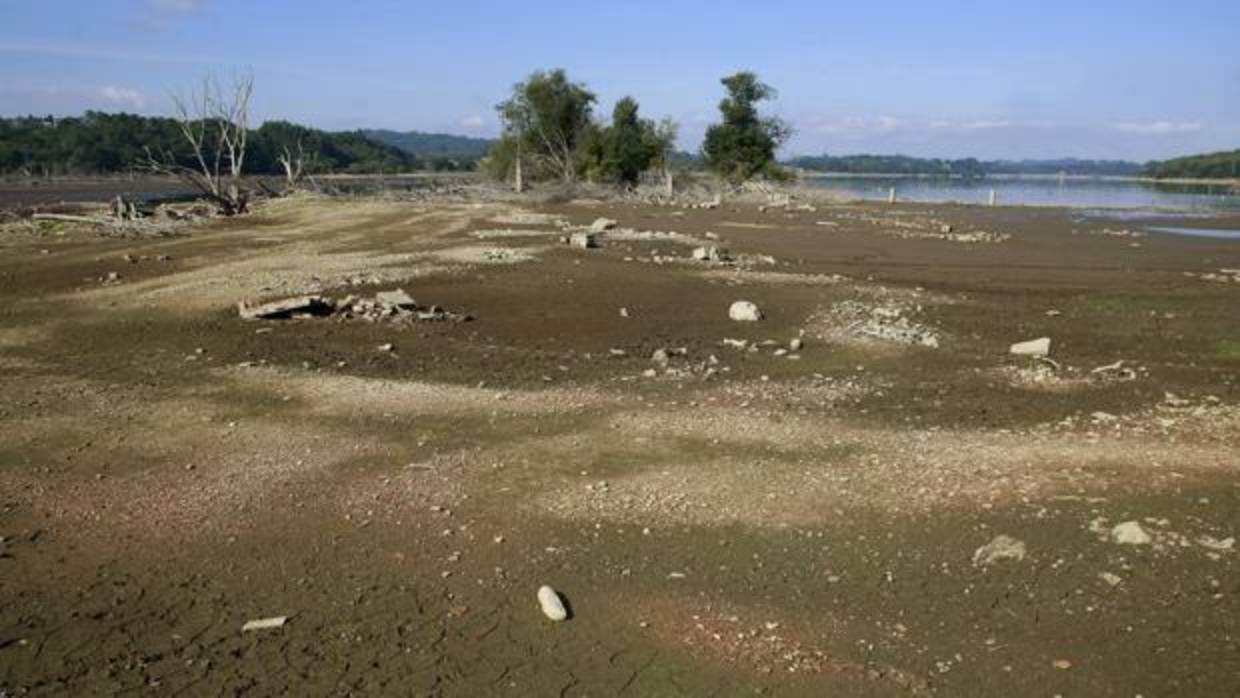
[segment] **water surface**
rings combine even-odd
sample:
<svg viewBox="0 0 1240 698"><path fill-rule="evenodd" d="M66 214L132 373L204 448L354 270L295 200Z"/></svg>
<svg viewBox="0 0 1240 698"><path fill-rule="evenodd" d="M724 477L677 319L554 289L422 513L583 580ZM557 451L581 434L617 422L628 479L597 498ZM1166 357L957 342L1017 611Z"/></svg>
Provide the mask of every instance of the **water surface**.
<svg viewBox="0 0 1240 698"><path fill-rule="evenodd" d="M1186 211L1205 210L1240 211L1240 192L1233 187L1215 184L1173 184L1115 178L1002 177L993 176L980 180L929 178L839 176L821 176L802 180L808 184L837 192L849 198L865 200L887 200L890 188L895 188L897 200L920 202L954 202L970 204L986 204L993 189L1000 205L1032 205L1105 208L1154 208Z"/></svg>

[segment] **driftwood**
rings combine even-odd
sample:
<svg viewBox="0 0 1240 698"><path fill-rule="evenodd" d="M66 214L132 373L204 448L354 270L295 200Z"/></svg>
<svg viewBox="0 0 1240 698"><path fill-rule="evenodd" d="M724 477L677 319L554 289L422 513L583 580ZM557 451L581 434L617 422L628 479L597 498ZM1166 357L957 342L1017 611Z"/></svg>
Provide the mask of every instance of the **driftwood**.
<svg viewBox="0 0 1240 698"><path fill-rule="evenodd" d="M96 217L66 214L48 213L35 213L31 216L33 220L41 220L97 224L101 224L107 221Z"/></svg>

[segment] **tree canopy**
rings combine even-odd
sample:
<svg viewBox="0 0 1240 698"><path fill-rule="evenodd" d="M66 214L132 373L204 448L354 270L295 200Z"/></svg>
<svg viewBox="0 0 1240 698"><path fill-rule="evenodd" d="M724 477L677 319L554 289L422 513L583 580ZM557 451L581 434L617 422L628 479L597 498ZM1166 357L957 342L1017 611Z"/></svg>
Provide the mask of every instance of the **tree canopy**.
<svg viewBox="0 0 1240 698"><path fill-rule="evenodd" d="M614 106L611 124L593 129L584 156L586 170L594 178L629 186L637 184L643 174L654 167L665 167L669 165L677 131L675 123L666 119L659 123L639 117L639 105L633 97L625 96Z"/></svg>
<svg viewBox="0 0 1240 698"><path fill-rule="evenodd" d="M189 165L192 156L175 119L128 114L88 111L82 117L30 117L0 118L0 173L26 172L44 174L97 174L122 172L141 167L147 148L159 152L167 152ZM277 159L285 146L293 146L300 140L316 172L390 172L416 170L424 163L399 149L372 141L359 132L330 133L282 121L270 121L250 131L245 167L247 174L281 174L284 170Z"/></svg>
<svg viewBox="0 0 1240 698"><path fill-rule="evenodd" d="M707 168L734 183L741 183L759 175L782 179L787 175L777 164L776 151L791 135L791 128L779 118L760 115L757 104L776 97L775 89L760 81L754 73L745 71L728 76L721 80L728 94L719 104L722 122L708 127L703 146L703 154Z"/></svg>
<svg viewBox="0 0 1240 698"><path fill-rule="evenodd" d="M518 155L540 173L556 177L566 182L575 182L579 172L580 145L588 138L592 125L592 109L597 97L582 84L571 82L562 68L551 71L538 71L513 87L512 96L496 107L504 126L504 134L492 152L492 167L507 172Z"/></svg>
<svg viewBox="0 0 1240 698"><path fill-rule="evenodd" d="M1152 164L1147 167L1147 174L1159 178L1204 178L1233 179L1240 178L1240 150L1233 150L1183 157Z"/></svg>

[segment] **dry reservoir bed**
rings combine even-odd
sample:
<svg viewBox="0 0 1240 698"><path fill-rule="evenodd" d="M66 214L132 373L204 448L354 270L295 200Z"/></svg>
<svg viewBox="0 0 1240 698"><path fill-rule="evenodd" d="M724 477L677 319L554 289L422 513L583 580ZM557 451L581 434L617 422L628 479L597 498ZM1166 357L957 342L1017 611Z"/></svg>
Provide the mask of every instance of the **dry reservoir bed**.
<svg viewBox="0 0 1240 698"><path fill-rule="evenodd" d="M1240 552L1240 281L1240 246L1231 241L1114 233L1127 224L1058 210L899 205L678 208L589 203L533 208L295 197L268 203L252 215L153 240L103 238L73 225L8 225L0 246L0 695L172 694L657 695L1233 696L1240 690ZM304 296L323 300L304 316L242 320L237 307ZM569 619L548 620L535 595L543 584L558 590ZM1012 343L1050 338L1047 357L1011 355ZM741 322L728 316L735 301L753 302L763 319Z"/></svg>

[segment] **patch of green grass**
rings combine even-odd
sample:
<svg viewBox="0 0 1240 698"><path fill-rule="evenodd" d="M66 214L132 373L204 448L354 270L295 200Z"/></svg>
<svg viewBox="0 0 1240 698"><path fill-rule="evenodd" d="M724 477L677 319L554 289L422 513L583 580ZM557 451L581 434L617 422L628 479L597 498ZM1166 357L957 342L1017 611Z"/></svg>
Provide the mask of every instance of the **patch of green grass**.
<svg viewBox="0 0 1240 698"><path fill-rule="evenodd" d="M1227 360L1240 361L1240 340L1234 339L1220 341L1217 346L1216 353L1218 357Z"/></svg>

